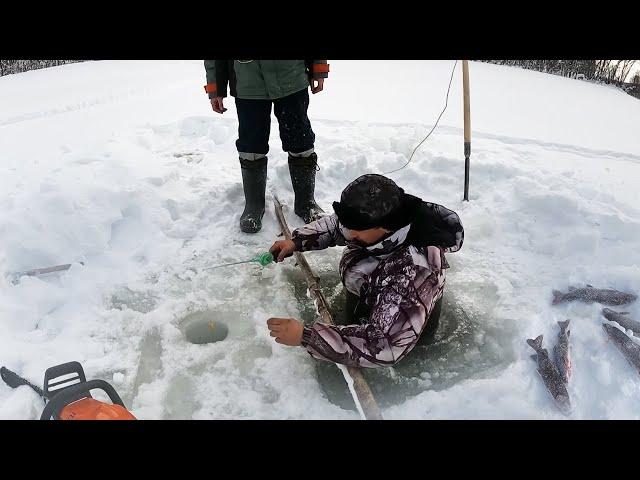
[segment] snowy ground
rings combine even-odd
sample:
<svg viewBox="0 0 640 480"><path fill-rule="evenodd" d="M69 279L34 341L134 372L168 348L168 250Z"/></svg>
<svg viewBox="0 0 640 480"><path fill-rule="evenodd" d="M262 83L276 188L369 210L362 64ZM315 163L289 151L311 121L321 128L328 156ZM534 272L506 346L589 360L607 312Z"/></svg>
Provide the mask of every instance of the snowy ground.
<svg viewBox="0 0 640 480"><path fill-rule="evenodd" d="M244 202L235 147L237 124L232 99L227 99L228 113L214 115L203 92L204 70L201 61L103 61L68 65L0 78L0 271L6 272L80 261L67 272L12 283L0 275L0 363L39 384L48 365L79 360L90 377L111 381L138 418L358 418L357 413L329 403L320 386L314 362L302 349L284 348L270 340L265 321L270 316L301 316L304 307L295 291L296 270L291 263L272 267L242 266L203 273L204 266L251 257L271 245L279 228L270 208L259 235L243 235L236 224ZM550 349L560 320L570 317L574 372L569 388L574 408L571 418L640 418L640 378L603 334L599 304L551 306L551 290L584 283L640 292L640 215L638 189L640 174L640 101L613 88L517 69L473 62L470 66L473 138L470 203L461 202L463 183L461 69L456 70L449 106L437 130L416 154L411 166L391 176L409 192L458 211L466 231L462 251L449 255L447 297L473 319L473 331L444 356L404 401L383 408L384 418L561 418L537 375L525 339L545 334L545 346ZM327 209L347 183L363 173L388 171L401 166L441 111L453 61L350 62L334 60L325 91L312 97L310 110L321 167L317 179L317 201ZM230 326L229 338L217 344L191 345L184 340L180 322L188 313L205 309ZM24 387L13 391L0 381L0 419L38 418L43 406L35 393ZM281 150L274 118L269 169L269 189L291 205L293 200L285 154ZM340 250L308 254L311 264L321 272L336 268ZM444 375L455 363L459 380L436 389L434 376ZM639 302L623 308L640 320ZM371 72L385 72L383 84L371 77ZM301 222L288 210L291 226Z"/></svg>

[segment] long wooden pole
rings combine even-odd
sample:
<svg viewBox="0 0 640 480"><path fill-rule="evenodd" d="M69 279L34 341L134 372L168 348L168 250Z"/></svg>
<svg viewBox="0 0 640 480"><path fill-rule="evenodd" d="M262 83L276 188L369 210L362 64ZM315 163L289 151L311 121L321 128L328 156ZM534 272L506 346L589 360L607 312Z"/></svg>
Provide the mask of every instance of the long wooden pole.
<svg viewBox="0 0 640 480"><path fill-rule="evenodd" d="M464 107L464 144L465 166L464 200L468 202L469 178L471 143L470 105L469 82L469 77L468 60L463 60L463 85Z"/></svg>
<svg viewBox="0 0 640 480"><path fill-rule="evenodd" d="M352 367L345 367L351 379L345 377L347 384L351 380L353 389L352 394L355 392L355 396L354 400L365 419L370 420L382 420L383 418L379 407L369 387L364 378L360 369ZM318 312L324 323L334 325L334 321L330 312L328 303L320 287L319 278L314 274L302 252L294 252L295 259L305 275L310 293L315 300ZM291 239L291 233L282 210L282 205L276 196L274 196L275 212L283 233L287 239ZM345 372L343 368L343 375Z"/></svg>

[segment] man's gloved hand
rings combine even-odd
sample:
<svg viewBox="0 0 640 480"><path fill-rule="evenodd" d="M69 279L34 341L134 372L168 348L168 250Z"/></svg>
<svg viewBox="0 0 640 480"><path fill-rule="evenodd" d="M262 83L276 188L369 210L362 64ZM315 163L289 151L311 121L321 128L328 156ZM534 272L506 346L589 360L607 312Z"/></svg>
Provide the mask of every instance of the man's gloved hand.
<svg viewBox="0 0 640 480"><path fill-rule="evenodd" d="M215 97L211 99L210 98L210 102L214 111L221 114L228 110L223 106L223 98L225 97Z"/></svg>
<svg viewBox="0 0 640 480"><path fill-rule="evenodd" d="M313 94L315 94L323 90L324 78L310 78L309 81L312 93Z"/></svg>
<svg viewBox="0 0 640 480"><path fill-rule="evenodd" d="M286 258L291 256L295 250L295 243L291 240L280 240L275 242L269 250L270 253L272 253L276 261L277 262L281 262Z"/></svg>

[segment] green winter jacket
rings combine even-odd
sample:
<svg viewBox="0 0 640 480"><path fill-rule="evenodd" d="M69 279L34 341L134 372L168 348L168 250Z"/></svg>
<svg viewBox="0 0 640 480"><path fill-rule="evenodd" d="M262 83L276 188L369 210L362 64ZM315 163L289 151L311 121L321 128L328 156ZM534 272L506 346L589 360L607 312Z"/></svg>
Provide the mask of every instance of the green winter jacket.
<svg viewBox="0 0 640 480"><path fill-rule="evenodd" d="M229 85L231 96L243 99L268 99L273 100L287 96L307 88L311 78L328 78L329 66L326 60L205 60L206 80L205 91L210 98L227 96L227 85Z"/></svg>

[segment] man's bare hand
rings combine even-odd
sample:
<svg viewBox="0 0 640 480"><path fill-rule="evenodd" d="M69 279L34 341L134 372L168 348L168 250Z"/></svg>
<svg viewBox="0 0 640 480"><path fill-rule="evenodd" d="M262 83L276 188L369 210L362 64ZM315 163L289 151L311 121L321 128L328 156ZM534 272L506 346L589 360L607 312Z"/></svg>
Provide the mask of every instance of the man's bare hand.
<svg viewBox="0 0 640 480"><path fill-rule="evenodd" d="M303 329L303 323L293 318L269 318L267 321L267 325L270 331L270 336L275 337L275 341L278 343L289 346L300 346L301 344Z"/></svg>
<svg viewBox="0 0 640 480"><path fill-rule="evenodd" d="M286 258L291 256L295 250L295 243L291 240L280 240L275 242L269 250L273 255L277 262L282 262Z"/></svg>

